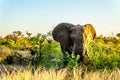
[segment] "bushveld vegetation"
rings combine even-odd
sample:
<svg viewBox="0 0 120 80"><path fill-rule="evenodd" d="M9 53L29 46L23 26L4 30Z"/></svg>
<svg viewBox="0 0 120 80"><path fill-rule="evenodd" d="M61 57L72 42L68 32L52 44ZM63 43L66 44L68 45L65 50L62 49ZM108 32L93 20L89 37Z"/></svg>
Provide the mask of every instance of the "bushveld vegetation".
<svg viewBox="0 0 120 80"><path fill-rule="evenodd" d="M77 63L77 62L80 57L81 56L76 56L75 58L71 58L71 55L67 55L66 59L68 62L67 66L62 63L64 62L63 58L59 43L56 42L52 39L51 32L49 32L46 34L37 34L36 36L32 36L32 34L27 32L26 31L27 36L24 36L21 31L15 31L11 34L9 34L4 37L0 37L0 78L3 80L30 80L34 79L39 80L82 80L80 79L87 80L119 80L120 78L120 69L119 71L120 65L120 33L116 34L117 35L112 35L108 37L104 37L103 35L97 36L94 41L90 43L89 47L88 54L85 58L84 62Z"/></svg>

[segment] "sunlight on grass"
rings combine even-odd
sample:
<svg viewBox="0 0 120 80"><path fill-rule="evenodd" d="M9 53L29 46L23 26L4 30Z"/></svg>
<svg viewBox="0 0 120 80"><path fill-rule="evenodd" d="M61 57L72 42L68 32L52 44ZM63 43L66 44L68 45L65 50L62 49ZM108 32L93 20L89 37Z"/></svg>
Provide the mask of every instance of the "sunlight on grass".
<svg viewBox="0 0 120 80"><path fill-rule="evenodd" d="M18 70L18 72L14 72L10 74L8 74L4 73L3 71L0 79L3 80L119 80L120 78L120 70L117 68L112 71L111 71L104 69L104 71L88 71L88 69L86 68L78 67L74 67L74 69L70 70L72 69L64 68L59 70L51 69L47 70L44 68L37 68L33 74L31 69L25 69L21 70L23 69Z"/></svg>
<svg viewBox="0 0 120 80"><path fill-rule="evenodd" d="M1 79L4 80L64 80L67 74L67 69L62 69L58 71L54 70L56 69L51 69L47 70L43 68L39 68L35 70L34 74L33 74L31 69L25 69L27 70L23 69L25 70L20 70L17 72L10 74L8 74L2 73L2 75Z"/></svg>

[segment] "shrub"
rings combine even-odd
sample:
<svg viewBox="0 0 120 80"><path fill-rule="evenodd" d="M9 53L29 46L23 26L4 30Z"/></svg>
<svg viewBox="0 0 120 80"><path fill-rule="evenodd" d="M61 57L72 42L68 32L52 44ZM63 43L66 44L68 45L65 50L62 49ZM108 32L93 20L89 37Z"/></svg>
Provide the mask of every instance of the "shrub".
<svg viewBox="0 0 120 80"><path fill-rule="evenodd" d="M79 55L72 57L73 56L67 53L65 59L65 63L67 61L68 62L67 66L72 69L73 68L78 65L78 64L80 57Z"/></svg>
<svg viewBox="0 0 120 80"><path fill-rule="evenodd" d="M11 54L11 50L7 47L6 46L0 45L0 60L1 60L5 58L9 55Z"/></svg>
<svg viewBox="0 0 120 80"><path fill-rule="evenodd" d="M111 47L111 49L107 48L110 46L106 47L106 45L99 43L91 43L89 47L89 55L86 59L86 63L88 66L89 64L91 68L92 67L96 69L104 69L105 68L112 69L116 67L120 66L120 53L119 55L117 51L116 50L118 49L114 48Z"/></svg>

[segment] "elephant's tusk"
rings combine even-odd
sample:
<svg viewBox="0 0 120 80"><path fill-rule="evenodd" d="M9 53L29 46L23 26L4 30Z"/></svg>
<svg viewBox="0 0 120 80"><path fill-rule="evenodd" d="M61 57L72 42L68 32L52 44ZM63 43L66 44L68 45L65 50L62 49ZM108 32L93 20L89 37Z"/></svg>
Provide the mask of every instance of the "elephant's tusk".
<svg viewBox="0 0 120 80"><path fill-rule="evenodd" d="M73 54L71 54L72 58L75 58L75 54L71 53Z"/></svg>

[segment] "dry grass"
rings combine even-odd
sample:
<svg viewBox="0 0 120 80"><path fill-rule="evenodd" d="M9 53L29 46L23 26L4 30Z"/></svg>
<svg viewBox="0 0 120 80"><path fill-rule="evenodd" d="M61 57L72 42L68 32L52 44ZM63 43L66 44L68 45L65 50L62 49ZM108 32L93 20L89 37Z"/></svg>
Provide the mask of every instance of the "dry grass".
<svg viewBox="0 0 120 80"><path fill-rule="evenodd" d="M120 78L120 69L117 68L115 69L111 72L109 72L109 71L105 69L105 70L101 72L99 71L88 71L86 68L76 67L72 70L71 70L67 68L62 69L58 70L52 69L47 70L44 68L37 68L34 73L35 74L33 74L31 69L20 69L16 72L14 72L10 74L9 75L9 71L8 74L7 74L3 72L1 76L0 80L119 80Z"/></svg>

